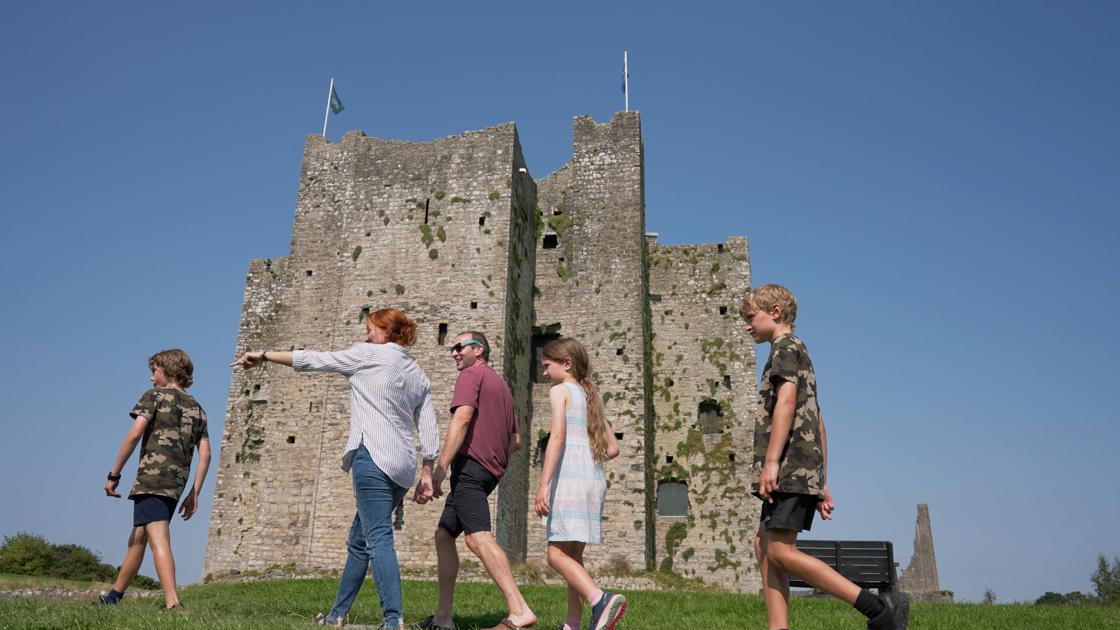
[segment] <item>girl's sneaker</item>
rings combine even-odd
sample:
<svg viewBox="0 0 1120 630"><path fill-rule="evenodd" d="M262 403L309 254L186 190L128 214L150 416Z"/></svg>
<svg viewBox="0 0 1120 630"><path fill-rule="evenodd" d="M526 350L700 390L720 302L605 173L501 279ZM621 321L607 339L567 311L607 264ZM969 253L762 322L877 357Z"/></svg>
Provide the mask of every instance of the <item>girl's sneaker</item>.
<svg viewBox="0 0 1120 630"><path fill-rule="evenodd" d="M618 622L625 613L627 606L626 598L622 595L604 592L599 601L592 608L589 626L589 630L614 630Z"/></svg>

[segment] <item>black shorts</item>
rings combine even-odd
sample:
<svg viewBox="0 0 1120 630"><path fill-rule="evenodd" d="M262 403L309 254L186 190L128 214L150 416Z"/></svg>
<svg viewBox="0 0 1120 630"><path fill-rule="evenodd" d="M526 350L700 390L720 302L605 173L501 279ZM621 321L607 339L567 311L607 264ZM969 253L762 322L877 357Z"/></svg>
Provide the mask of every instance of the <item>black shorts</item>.
<svg viewBox="0 0 1120 630"><path fill-rule="evenodd" d="M462 455L457 455L451 465L450 489L438 526L455 537L464 532L468 535L491 530L491 518L488 497L498 484L498 479L477 461Z"/></svg>
<svg viewBox="0 0 1120 630"><path fill-rule="evenodd" d="M771 494L772 502L768 502L764 500L761 514L761 521L767 530L779 530L810 531L819 498L811 495L792 493L776 492Z"/></svg>
<svg viewBox="0 0 1120 630"><path fill-rule="evenodd" d="M142 494L132 497L134 504L134 514L133 519L134 527L139 527L152 522L163 521L170 521L175 511L177 500L163 496Z"/></svg>

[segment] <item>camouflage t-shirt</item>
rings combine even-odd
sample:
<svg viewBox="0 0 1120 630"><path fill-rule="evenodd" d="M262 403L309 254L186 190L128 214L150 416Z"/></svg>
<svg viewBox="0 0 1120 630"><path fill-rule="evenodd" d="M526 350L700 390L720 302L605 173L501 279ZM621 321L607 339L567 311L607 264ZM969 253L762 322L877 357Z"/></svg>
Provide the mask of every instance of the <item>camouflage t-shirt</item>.
<svg viewBox="0 0 1120 630"><path fill-rule="evenodd" d="M130 413L131 417L145 416L149 420L141 444L141 452L136 479L128 498L146 494L163 496L178 500L187 484L195 447L204 438L208 438L206 414L192 395L173 388L153 388L145 392Z"/></svg>
<svg viewBox="0 0 1120 630"><path fill-rule="evenodd" d="M759 480L765 459L773 424L773 414L777 401L778 386L787 381L796 384L797 389L795 410L787 440L781 455L778 477L779 491L783 492L823 496L823 461L820 428L820 414L817 398L817 386L813 366L804 343L792 334L777 338L772 344L770 355L764 369L759 398L760 409L755 426L752 494L758 496Z"/></svg>

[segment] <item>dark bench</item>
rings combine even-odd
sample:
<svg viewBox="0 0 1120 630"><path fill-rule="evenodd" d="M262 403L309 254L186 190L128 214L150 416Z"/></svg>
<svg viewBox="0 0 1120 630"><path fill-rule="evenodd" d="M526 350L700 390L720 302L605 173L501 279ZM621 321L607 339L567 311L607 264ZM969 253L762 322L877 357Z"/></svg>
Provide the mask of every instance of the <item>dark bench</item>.
<svg viewBox="0 0 1120 630"><path fill-rule="evenodd" d="M849 541L797 540L797 546L799 550L824 562L836 570L843 576L862 588L876 588L881 593L896 591L898 587L897 575L892 543L888 541ZM790 587L812 588L811 584L790 578Z"/></svg>

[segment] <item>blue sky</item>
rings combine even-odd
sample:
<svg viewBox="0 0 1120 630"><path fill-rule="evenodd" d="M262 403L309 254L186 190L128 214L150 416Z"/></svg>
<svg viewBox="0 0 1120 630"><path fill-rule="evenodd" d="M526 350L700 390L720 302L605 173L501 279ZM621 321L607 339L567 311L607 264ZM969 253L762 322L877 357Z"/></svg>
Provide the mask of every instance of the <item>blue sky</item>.
<svg viewBox="0 0 1120 630"><path fill-rule="evenodd" d="M331 140L356 127L387 139L426 140L515 120L533 176L543 177L568 161L573 115L589 114L604 122L620 108L621 51L630 50L631 108L641 110L646 151L647 225L666 242L717 242L732 234L750 237L754 280L787 284L801 300L798 331L812 350L829 427L831 486L838 505L835 522L813 528L815 537L893 540L901 563L909 559L916 503L930 503L942 585L973 601L991 587L1000 600L1032 600L1046 591L1087 590L1097 554L1116 555L1118 415L1107 392L1117 378L1117 262L1112 252L1120 227L1120 89L1115 79L1120 7L1107 2L625 3L483 6L438 3L403 9L356 2L266 4L23 3L4 7L0 27L1 232L3 295L0 329L8 360L0 363L0 506L0 535L26 531L89 546L115 565L123 554L130 506L104 497L100 487L128 422L126 413L147 384L146 356L177 345L192 352L198 371L193 391L212 415L211 435L220 436L247 260L287 254L304 134L320 132L328 80L333 76L347 110L331 119ZM172 527L181 582L200 579L213 476L198 518Z"/></svg>

